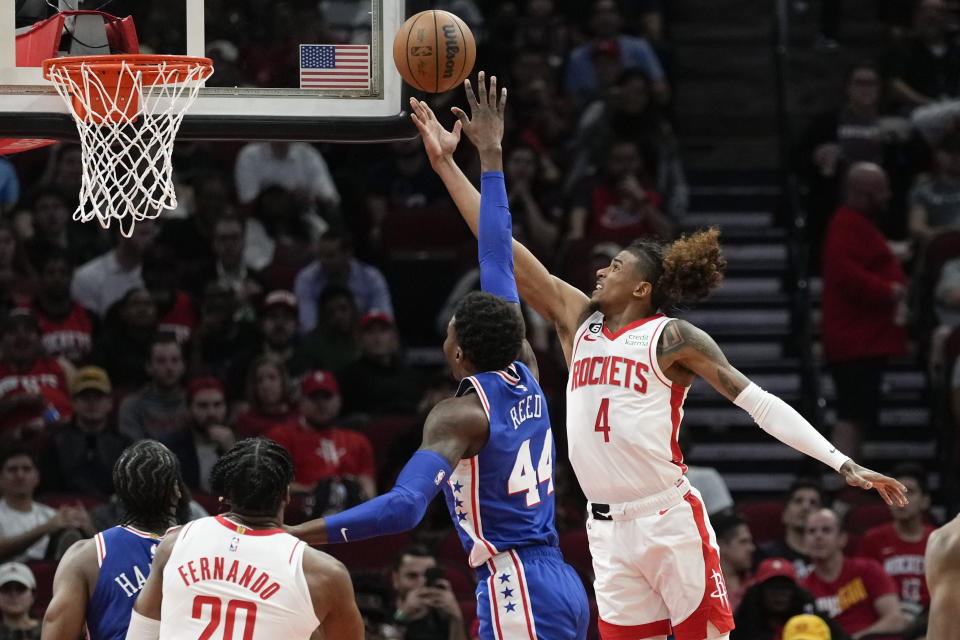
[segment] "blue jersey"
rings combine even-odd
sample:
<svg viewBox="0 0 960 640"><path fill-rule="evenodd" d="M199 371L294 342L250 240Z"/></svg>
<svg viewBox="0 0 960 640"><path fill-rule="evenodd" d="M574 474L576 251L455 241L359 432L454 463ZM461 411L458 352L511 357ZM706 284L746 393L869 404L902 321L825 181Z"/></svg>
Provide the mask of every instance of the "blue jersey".
<svg viewBox="0 0 960 640"><path fill-rule="evenodd" d="M140 531L129 526L117 526L101 532L95 536L99 573L96 585L86 610L86 624L90 640L124 640L137 596L145 584L160 537L154 534Z"/></svg>
<svg viewBox="0 0 960 640"><path fill-rule="evenodd" d="M516 362L505 370L482 373L462 379L457 395L475 391L489 419L490 433L488 442L476 456L460 461L444 486L447 504L472 567L478 567L497 554L513 549L537 545L558 546L558 536L554 524L555 508L553 470L555 449L546 400L537 380L524 364Z"/></svg>

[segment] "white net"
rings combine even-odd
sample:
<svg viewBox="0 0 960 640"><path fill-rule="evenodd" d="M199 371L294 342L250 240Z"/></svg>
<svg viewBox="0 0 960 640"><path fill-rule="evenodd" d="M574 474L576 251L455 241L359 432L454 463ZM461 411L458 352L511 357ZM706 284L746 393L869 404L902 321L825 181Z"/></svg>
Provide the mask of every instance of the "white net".
<svg viewBox="0 0 960 640"><path fill-rule="evenodd" d="M173 178L172 154L175 137L185 114L204 82L212 73L211 61L200 58L149 56L149 63L135 55L120 59L113 56L98 56L71 63L63 59L49 60L44 72L70 107L80 135L83 171L79 204L73 219L86 222L96 218L105 229L116 219L123 235L129 238L136 223L177 207Z"/></svg>

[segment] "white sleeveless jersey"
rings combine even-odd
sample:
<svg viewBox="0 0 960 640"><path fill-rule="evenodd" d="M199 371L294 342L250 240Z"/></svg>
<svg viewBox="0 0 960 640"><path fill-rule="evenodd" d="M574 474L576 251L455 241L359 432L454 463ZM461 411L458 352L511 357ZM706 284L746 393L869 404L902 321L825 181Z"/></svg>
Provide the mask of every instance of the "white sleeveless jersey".
<svg viewBox="0 0 960 640"><path fill-rule="evenodd" d="M584 494L591 502L618 503L639 499L677 485L686 469L677 440L678 431L683 414L683 403L689 388L670 382L658 366L656 348L663 329L672 319L660 314L633 322L614 335L606 327L602 312L592 313L576 332L567 387L567 428L570 460Z"/></svg>
<svg viewBox="0 0 960 640"><path fill-rule="evenodd" d="M175 543L163 572L163 594L161 611L160 640L209 639L231 638L238 640L308 640L318 624L302 565L305 543L279 529L251 530L220 516L199 519L184 526Z"/></svg>

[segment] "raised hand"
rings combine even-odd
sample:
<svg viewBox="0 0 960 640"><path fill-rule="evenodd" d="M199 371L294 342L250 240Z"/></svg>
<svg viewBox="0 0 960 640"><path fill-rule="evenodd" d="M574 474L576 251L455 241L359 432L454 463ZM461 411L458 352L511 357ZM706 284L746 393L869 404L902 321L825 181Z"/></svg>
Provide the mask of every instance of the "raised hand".
<svg viewBox="0 0 960 640"><path fill-rule="evenodd" d="M894 479L861 466L851 460L847 460L840 469L840 473L844 476L848 484L852 486L857 486L867 490L875 488L888 505L904 506L909 502L906 496L907 490L903 484Z"/></svg>
<svg viewBox="0 0 960 640"><path fill-rule="evenodd" d="M452 131L448 131L439 123L431 109L426 103L410 97L410 105L412 109L411 118L421 134L425 150L431 163L435 165L439 160L451 157L460 142L461 121L456 121Z"/></svg>
<svg viewBox="0 0 960 640"><path fill-rule="evenodd" d="M469 139L481 152L493 149L499 150L504 133L504 110L507 99L507 89L502 88L498 97L496 76L491 76L488 88L485 79L485 73L480 70L477 80L477 90L475 94L469 79L463 81L471 113L469 117L460 109L456 107L451 108Z"/></svg>

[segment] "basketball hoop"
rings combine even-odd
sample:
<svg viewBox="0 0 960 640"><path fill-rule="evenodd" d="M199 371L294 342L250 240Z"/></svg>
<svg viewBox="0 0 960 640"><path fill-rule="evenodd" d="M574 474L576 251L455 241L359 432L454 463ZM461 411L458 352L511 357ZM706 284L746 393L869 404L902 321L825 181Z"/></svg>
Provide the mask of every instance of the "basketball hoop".
<svg viewBox="0 0 960 640"><path fill-rule="evenodd" d="M172 171L173 143L185 112L193 102L200 88L213 72L211 59L181 56L126 54L54 58L43 61L43 76L52 82L72 113L80 135L83 171L79 204L73 218L85 223L96 217L103 228L109 228L112 218L117 220L125 237L130 237L136 222L157 217L164 210L177 208Z"/></svg>

